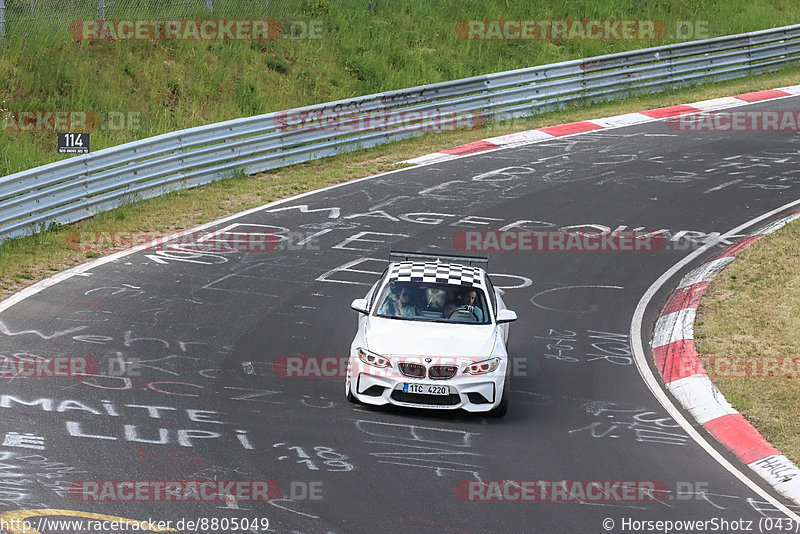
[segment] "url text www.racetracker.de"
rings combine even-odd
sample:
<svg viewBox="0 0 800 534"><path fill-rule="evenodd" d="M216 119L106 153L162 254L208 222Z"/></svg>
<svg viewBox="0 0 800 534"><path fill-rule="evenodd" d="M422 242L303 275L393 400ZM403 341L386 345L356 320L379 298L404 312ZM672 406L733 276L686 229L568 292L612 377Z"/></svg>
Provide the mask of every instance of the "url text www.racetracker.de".
<svg viewBox="0 0 800 534"><path fill-rule="evenodd" d="M789 518L773 517L763 517L756 521L741 519L728 519L715 517L701 520L636 520L629 518L622 518L618 519L606 518L602 521L603 529L607 531L630 532L653 532L665 534L687 532L720 532L729 533L750 532L767 533L790 532L796 533L800 532L800 523Z"/></svg>
<svg viewBox="0 0 800 534"><path fill-rule="evenodd" d="M40 512L45 512L49 515L62 515L61 519L55 519L41 515L34 521L28 515L11 513L9 517L0 517L0 532L7 532L11 534L39 534L43 532L71 532L76 534L86 532L181 532L188 531L200 533L204 532L213 533L222 531L230 533L239 531L253 533L269 531L270 520L265 517L248 517L234 518L202 517L190 519L168 520L164 521L152 519L142 521L90 513L82 514L61 510L34 510L32 516L36 516ZM62 519L71 515L73 519Z"/></svg>

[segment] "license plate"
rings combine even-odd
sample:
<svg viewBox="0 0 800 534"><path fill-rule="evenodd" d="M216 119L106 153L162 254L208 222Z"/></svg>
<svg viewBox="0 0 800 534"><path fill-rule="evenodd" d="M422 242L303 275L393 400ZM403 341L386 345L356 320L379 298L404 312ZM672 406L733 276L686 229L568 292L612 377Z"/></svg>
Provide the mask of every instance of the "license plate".
<svg viewBox="0 0 800 534"><path fill-rule="evenodd" d="M438 395L445 396L450 394L449 387L441 385L417 384L405 383L403 386L403 391L407 393Z"/></svg>

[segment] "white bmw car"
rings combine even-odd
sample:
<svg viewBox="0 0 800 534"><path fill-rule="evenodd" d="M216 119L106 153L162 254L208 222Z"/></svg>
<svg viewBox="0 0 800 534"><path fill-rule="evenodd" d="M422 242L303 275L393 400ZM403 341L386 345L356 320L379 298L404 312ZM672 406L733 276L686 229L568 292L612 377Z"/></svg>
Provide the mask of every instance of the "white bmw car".
<svg viewBox="0 0 800 534"><path fill-rule="evenodd" d="M485 271L473 264L486 263L486 259L456 256L433 256L414 253L391 253L394 260L364 298L354 300L351 307L360 313L357 332L352 343L346 379L346 394L349 401L375 405L393 404L400 406L436 409L463 409L470 412L485 412L501 418L507 411L509 399L509 360L506 348L510 323L518 318L514 312L506 308L500 293L493 285Z"/></svg>

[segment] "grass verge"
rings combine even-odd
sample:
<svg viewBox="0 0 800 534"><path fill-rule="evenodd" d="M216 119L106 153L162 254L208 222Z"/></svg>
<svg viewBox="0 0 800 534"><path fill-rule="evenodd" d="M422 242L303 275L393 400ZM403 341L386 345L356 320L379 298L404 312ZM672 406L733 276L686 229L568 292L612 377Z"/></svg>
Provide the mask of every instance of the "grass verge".
<svg viewBox="0 0 800 534"><path fill-rule="evenodd" d="M710 377L726 398L768 440L796 464L800 463L800 334L800 221L794 221L775 233L759 240L739 254L733 262L715 278L700 303L695 329L695 335L698 352L709 372Z"/></svg>

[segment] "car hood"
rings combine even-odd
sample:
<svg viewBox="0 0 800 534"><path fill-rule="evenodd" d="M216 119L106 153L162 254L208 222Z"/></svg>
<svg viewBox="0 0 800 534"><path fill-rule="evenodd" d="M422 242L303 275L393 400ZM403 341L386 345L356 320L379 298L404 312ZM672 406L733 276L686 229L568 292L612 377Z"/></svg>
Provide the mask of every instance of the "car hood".
<svg viewBox="0 0 800 534"><path fill-rule="evenodd" d="M447 357L490 357L495 344L496 334L494 325L455 324L427 322L373 317L368 318L364 331L367 349L378 354L388 356L424 356Z"/></svg>

